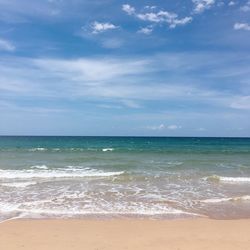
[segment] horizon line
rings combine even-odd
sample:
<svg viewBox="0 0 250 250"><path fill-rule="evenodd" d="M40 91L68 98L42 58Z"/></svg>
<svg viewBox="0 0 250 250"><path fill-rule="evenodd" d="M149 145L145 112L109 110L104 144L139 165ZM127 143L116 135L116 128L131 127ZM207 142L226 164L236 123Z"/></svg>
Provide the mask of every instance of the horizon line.
<svg viewBox="0 0 250 250"><path fill-rule="evenodd" d="M131 137L144 138L146 137L151 138L224 138L246 139L250 139L250 136L169 136L145 135L0 135L0 137L129 137L127 138Z"/></svg>

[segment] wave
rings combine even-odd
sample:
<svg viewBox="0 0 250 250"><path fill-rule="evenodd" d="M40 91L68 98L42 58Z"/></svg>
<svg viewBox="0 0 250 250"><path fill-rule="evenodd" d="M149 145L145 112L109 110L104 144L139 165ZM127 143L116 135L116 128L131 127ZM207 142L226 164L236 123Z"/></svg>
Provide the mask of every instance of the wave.
<svg viewBox="0 0 250 250"><path fill-rule="evenodd" d="M39 151L46 151L47 149L48 148L39 147L37 148L32 148L28 150L32 152Z"/></svg>
<svg viewBox="0 0 250 250"><path fill-rule="evenodd" d="M179 216L202 217L206 217L203 215L191 212L184 211L179 209L154 206L147 207L143 205L138 203L128 206L122 206L118 204L114 205L111 202L110 207L96 206L88 208L72 207L70 210L66 207L49 207L46 205L53 203L53 200L39 200L31 202L16 203L14 204L6 202L0 202L0 213L21 213L24 215L19 217L34 218L49 217L56 218L61 217L61 218L85 216L96 215L103 216L107 215L112 216L160 216Z"/></svg>
<svg viewBox="0 0 250 250"><path fill-rule="evenodd" d="M168 165L172 165L176 166L183 165L183 162L177 161L172 161L165 163Z"/></svg>
<svg viewBox="0 0 250 250"><path fill-rule="evenodd" d="M65 169L36 169L14 170L0 170L0 180L13 179L45 179L66 178L74 178L95 177L107 177L116 176L124 174L124 172L123 171L111 172L107 172L100 170L93 169L87 168L82 169L78 168L69 168Z"/></svg>
<svg viewBox="0 0 250 250"><path fill-rule="evenodd" d="M38 182L34 182L30 181L32 182L17 182L5 183L1 183L0 185L2 186L9 187L20 188L24 188L32 185L36 185L37 183Z"/></svg>
<svg viewBox="0 0 250 250"><path fill-rule="evenodd" d="M216 198L201 200L202 203L215 203L230 202L248 201L250 201L250 195L246 195L244 196L235 197L223 198Z"/></svg>
<svg viewBox="0 0 250 250"><path fill-rule="evenodd" d="M250 177L227 177L221 176L214 175L210 176L203 178L207 181L219 182L232 183L250 183Z"/></svg>
<svg viewBox="0 0 250 250"><path fill-rule="evenodd" d="M102 150L103 152L112 151L115 149L111 148L103 148Z"/></svg>
<svg viewBox="0 0 250 250"><path fill-rule="evenodd" d="M41 169L46 170L49 168L45 165L36 165L29 167L32 169Z"/></svg>
<svg viewBox="0 0 250 250"><path fill-rule="evenodd" d="M47 151L58 152L63 151L61 152L68 151L77 151L75 152L81 151L79 152L88 151L104 151L102 152L114 151L114 148L73 148L75 147L71 148L52 148L36 147L38 148L34 148L24 149L27 150L30 152L35 152L39 151L40 152Z"/></svg>

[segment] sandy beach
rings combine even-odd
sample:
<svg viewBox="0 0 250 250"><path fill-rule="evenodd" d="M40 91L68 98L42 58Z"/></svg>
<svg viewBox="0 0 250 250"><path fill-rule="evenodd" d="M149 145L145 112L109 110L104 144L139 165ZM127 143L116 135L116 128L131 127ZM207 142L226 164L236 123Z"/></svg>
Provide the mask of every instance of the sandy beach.
<svg viewBox="0 0 250 250"><path fill-rule="evenodd" d="M159 250L163 249L180 250L199 250L204 249L223 250L250 249L250 220L213 220L207 219L167 220L112 219L114 220L18 220L8 221L0 224L0 249L7 250L17 250L21 249L28 250L80 250L84 249L91 250L123 250L127 249L136 250L145 250L150 249Z"/></svg>

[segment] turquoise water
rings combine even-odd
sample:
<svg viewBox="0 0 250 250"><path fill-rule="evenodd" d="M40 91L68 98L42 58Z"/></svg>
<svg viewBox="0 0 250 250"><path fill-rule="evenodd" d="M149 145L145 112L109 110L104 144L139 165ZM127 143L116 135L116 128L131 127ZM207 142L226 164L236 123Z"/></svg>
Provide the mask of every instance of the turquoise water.
<svg viewBox="0 0 250 250"><path fill-rule="evenodd" d="M3 220L15 217L38 218L60 218L93 216L106 217L129 217L127 216L162 218L191 217L232 218L250 218L250 139L244 138L190 138L128 137L26 137L0 137L0 219Z"/></svg>

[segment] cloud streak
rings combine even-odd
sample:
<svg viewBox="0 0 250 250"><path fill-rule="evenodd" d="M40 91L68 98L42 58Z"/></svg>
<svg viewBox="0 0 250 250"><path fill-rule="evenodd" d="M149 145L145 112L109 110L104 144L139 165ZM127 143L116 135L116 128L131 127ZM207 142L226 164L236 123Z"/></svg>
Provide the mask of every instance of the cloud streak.
<svg viewBox="0 0 250 250"><path fill-rule="evenodd" d="M77 99L85 101L89 100L102 101L111 101L130 108L143 108L149 100L155 102L178 103L185 103L189 105L194 102L204 105L216 105L221 108L245 109L237 99L246 95L240 95L240 87L237 95L235 91L231 93L215 88L210 88L203 84L204 79L218 82L223 80L235 78L237 82L243 81L249 79L250 71L244 71L243 77L241 71L237 68L234 59L229 56L225 57L220 61L214 59L219 57L205 54L200 55L176 53L168 54L156 55L148 57L118 58L114 57L98 58L61 59L43 58L32 59L24 58L19 59L15 58L10 59L5 58L0 61L0 86L1 92L0 96L4 97L9 96L16 96L19 98L30 96L38 96L43 99L50 98ZM168 76L170 72L178 72L178 78L172 78ZM230 68L230 75L225 75L223 71ZM229 68L231 63L234 67ZM242 64L238 66L242 69ZM203 73L207 71L207 76ZM195 73L195 77L191 76Z"/></svg>
<svg viewBox="0 0 250 250"><path fill-rule="evenodd" d="M7 41L9 40L1 39L0 37L0 50L4 51L13 52L14 52L16 48L12 43L13 42Z"/></svg>
<svg viewBox="0 0 250 250"><path fill-rule="evenodd" d="M177 130L182 128L182 126L176 125L175 124L171 125L159 124L161 125L152 126L148 126L147 129L155 131L171 130Z"/></svg>
<svg viewBox="0 0 250 250"><path fill-rule="evenodd" d="M241 96L236 99L236 100L231 103L231 107L235 109L239 109L250 110L250 95L248 96Z"/></svg>

